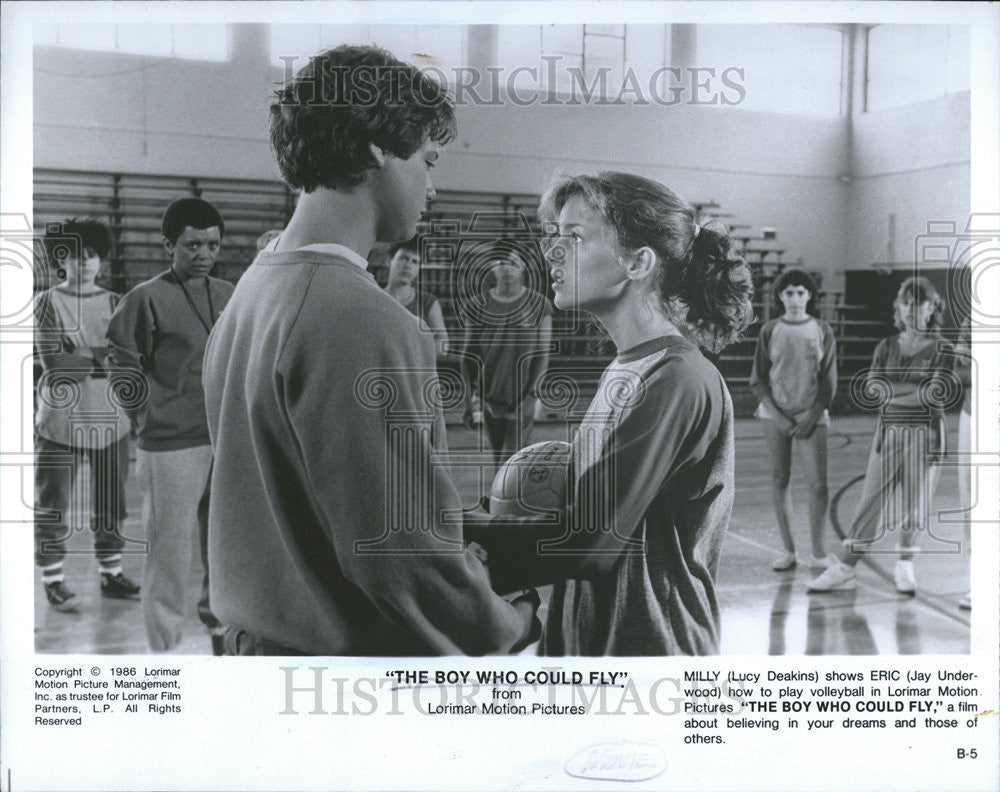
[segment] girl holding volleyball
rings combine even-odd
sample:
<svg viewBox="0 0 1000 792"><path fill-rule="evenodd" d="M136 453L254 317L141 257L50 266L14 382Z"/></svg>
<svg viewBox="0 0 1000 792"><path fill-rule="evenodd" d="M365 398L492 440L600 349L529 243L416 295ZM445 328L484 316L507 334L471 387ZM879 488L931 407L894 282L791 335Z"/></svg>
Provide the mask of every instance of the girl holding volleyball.
<svg viewBox="0 0 1000 792"><path fill-rule="evenodd" d="M493 586L501 590L555 582L539 653L547 655L696 655L717 653L719 616L714 583L733 502L733 416L731 400L721 375L699 350L699 345L718 351L746 328L752 316L750 272L725 233L697 226L694 208L671 190L651 180L622 172L564 179L544 195L540 215L559 228L545 256L552 275L555 307L564 310L583 309L601 321L619 352L604 374L586 416L574 438L567 509L559 525L521 519L466 526L466 535L486 548Z"/></svg>

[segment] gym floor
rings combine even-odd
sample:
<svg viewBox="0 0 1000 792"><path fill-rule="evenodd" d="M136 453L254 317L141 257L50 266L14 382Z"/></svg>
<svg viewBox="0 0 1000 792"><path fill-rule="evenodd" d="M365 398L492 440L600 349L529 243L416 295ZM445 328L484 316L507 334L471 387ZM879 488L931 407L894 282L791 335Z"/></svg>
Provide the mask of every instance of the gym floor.
<svg viewBox="0 0 1000 792"><path fill-rule="evenodd" d="M895 537L886 534L874 546L887 552L874 553L860 564L857 591L807 595L806 587L815 571L802 563L791 571L775 573L770 565L782 549L770 496L770 466L761 428L753 419L738 419L736 426L736 500L717 583L721 620L721 654L854 655L961 654L969 652L969 613L957 606L969 587L969 557L965 551L958 509L957 472L944 467L932 504L932 519L928 534L918 540L923 553L915 558L917 594L909 596L896 593L893 579ZM85 515L72 513L69 520L74 529L65 566L66 583L82 600L77 612L57 613L47 603L36 569L34 599L36 651L53 654L149 654L140 602L104 599L100 596L96 561ZM836 549L839 539L835 531L849 528L874 428L874 420L866 416L834 417L829 438L829 480L832 506L828 550ZM126 489L130 514L123 531L129 539L124 560L124 573L141 582L141 500L133 474ZM177 655L210 655L210 641L194 610L201 583L201 569L191 569L189 620ZM793 531L801 560L809 557L805 488L793 473ZM478 449L479 437L458 424L449 424L449 448L454 451ZM458 469L454 478L468 505L481 494L477 472ZM536 425L531 441L568 438L565 423L543 422ZM957 416L949 416L950 448L954 448Z"/></svg>

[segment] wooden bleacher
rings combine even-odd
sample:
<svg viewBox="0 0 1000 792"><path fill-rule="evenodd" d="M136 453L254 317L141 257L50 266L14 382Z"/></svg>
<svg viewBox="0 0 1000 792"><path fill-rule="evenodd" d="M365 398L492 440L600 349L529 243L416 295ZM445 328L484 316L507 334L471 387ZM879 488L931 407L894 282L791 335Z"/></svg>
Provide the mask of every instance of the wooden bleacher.
<svg viewBox="0 0 1000 792"><path fill-rule="evenodd" d="M293 210L296 195L279 181L188 177L35 169L34 214L36 230L69 217L93 217L109 223L116 243L109 271L101 274L106 286L121 293L162 271L167 264L159 227L162 213L171 200L184 196L201 196L218 207L226 223L226 232L214 275L236 282L256 255L256 240L265 230L284 227ZM772 282L784 269L785 248L771 229L756 231L750 224L739 222L714 199L694 203L700 222L716 221L726 224L754 274L756 321L745 336L715 359L733 392L740 414L747 411L746 395L756 340L761 324L776 315ZM488 215L494 235L534 238L541 232L536 219L539 195L527 193L498 193L440 190L427 212L427 225L446 228L435 233L475 237L469 228ZM614 348L595 321L557 311L554 321L554 337L557 347L551 366L553 381L574 382L583 403L593 392L601 372L614 355ZM837 335L841 396L854 373L868 365L875 344L891 331L891 325L868 315L866 306L843 304L840 292L821 292L821 316L833 326ZM463 334L453 301L453 262L425 262L421 269L421 287L439 298L453 342ZM383 285L387 274L386 250L376 250L370 260L375 278ZM540 288L549 289L548 272L540 263L533 282Z"/></svg>
<svg viewBox="0 0 1000 792"><path fill-rule="evenodd" d="M756 342L763 323L781 314L781 305L775 300L773 284L786 267L784 258L787 252L774 229L766 228L757 229L751 224L737 221L733 214L720 212L721 204L709 200L699 211L700 222L723 221L752 271L755 292L754 309L756 319L742 339L729 346L716 361L733 393L737 414L747 415L756 404L748 388ZM845 304L843 292L823 289L822 273L810 272L819 286L817 305L819 316L832 326L837 340L838 368L838 389L833 408L838 411L850 410L849 388L852 378L870 365L874 348L880 340L894 332L888 317L874 316L869 305Z"/></svg>
<svg viewBox="0 0 1000 792"><path fill-rule="evenodd" d="M270 181L212 179L35 169L34 216L36 229L43 229L47 223L61 221L68 217L93 217L109 224L116 242L109 273L101 273L108 287L121 293L162 271L167 264L159 226L163 212L172 199L187 196L202 197L218 206L226 224L226 232L214 275L236 282L256 254L256 238L269 228L284 226L293 208L293 196L282 183Z"/></svg>

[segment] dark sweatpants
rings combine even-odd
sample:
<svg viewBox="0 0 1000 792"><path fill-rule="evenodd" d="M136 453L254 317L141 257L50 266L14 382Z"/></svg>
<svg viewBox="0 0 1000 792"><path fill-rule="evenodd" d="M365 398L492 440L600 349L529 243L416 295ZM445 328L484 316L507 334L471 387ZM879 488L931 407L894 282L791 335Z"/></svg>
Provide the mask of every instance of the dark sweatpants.
<svg viewBox="0 0 1000 792"><path fill-rule="evenodd" d="M89 462L91 471L91 529L93 533L96 555L99 560L120 554L125 542L120 532L121 521L126 517L124 485L128 474L129 453L127 436L105 448L94 449L69 447L43 437L36 437L35 446L35 558L37 566L44 567L59 563L65 558L70 529L67 522L71 493L79 467L85 460Z"/></svg>

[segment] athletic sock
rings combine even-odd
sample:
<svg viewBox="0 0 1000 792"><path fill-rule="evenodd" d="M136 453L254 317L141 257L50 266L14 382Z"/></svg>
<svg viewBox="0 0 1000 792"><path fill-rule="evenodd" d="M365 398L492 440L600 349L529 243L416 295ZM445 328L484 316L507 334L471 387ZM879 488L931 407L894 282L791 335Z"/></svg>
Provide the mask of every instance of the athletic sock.
<svg viewBox="0 0 1000 792"><path fill-rule="evenodd" d="M57 563L40 568L42 575L43 584L49 584L64 581L63 565L61 561Z"/></svg>
<svg viewBox="0 0 1000 792"><path fill-rule="evenodd" d="M122 556L119 554L99 559L99 574L114 576L123 572L122 563Z"/></svg>

